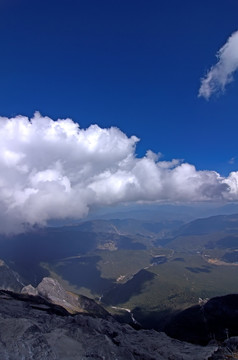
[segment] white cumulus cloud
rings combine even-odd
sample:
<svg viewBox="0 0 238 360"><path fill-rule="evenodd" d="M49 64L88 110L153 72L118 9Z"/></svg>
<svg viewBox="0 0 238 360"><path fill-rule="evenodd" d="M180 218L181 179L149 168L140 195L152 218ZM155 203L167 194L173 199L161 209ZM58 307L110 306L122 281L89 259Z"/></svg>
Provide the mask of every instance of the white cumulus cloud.
<svg viewBox="0 0 238 360"><path fill-rule="evenodd" d="M124 202L177 201L183 201L238 200L238 172L232 172L226 179L213 171L197 171L193 165L174 159L170 161L160 161L160 155L149 150L143 158L136 157L135 148L138 141L136 136L128 137L117 128L102 129L98 125L93 125L86 129L80 129L79 125L70 119L59 120L55 121L36 113L32 119L22 116L11 118L0 117L0 232L7 233L15 233L23 231L30 226L46 224L49 219L82 218L87 214L91 207L116 204Z"/></svg>
<svg viewBox="0 0 238 360"><path fill-rule="evenodd" d="M238 69L238 31L235 31L229 38L223 47L219 50L217 54L218 62L213 66L211 68L207 75L203 78L201 82L201 86L199 90L199 96L204 98L209 99L212 94L218 92L224 91L227 84L233 81L233 76L234 72Z"/></svg>

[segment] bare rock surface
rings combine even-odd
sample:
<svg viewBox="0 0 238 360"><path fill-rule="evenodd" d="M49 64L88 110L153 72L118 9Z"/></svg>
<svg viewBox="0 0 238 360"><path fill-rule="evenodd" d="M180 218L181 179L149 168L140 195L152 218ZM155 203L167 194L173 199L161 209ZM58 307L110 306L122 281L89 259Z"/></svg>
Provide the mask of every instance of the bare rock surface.
<svg viewBox="0 0 238 360"><path fill-rule="evenodd" d="M81 295L79 295L66 291L57 280L49 277L45 277L35 289L32 285L25 286L20 293L37 296L38 295L46 299L52 303L59 305L66 309L69 312L73 314L78 312L82 313L86 313L93 314L99 316L106 316L110 314L106 311L103 307L99 305L93 300Z"/></svg>
<svg viewBox="0 0 238 360"><path fill-rule="evenodd" d="M26 294L30 295L35 296L39 295L38 290L35 288L30 284L28 285L23 287L21 291L22 294Z"/></svg>
<svg viewBox="0 0 238 360"><path fill-rule="evenodd" d="M100 318L86 314L72 315L60 306L51 303L41 297L22 294L16 294L8 291L0 290L0 360L7 360L76 360L92 360L96 359L115 360L205 360L212 356L218 348L214 345L203 347L183 342L170 338L163 333L147 330L136 330L128 325L119 323L111 317Z"/></svg>
<svg viewBox="0 0 238 360"><path fill-rule="evenodd" d="M51 302L59 305L62 306L71 312L76 312L81 310L80 305L78 301L78 297L75 295L66 291L65 290L60 284L57 280L54 279L49 277L45 277L37 287L37 290L39 294L47 299Z"/></svg>

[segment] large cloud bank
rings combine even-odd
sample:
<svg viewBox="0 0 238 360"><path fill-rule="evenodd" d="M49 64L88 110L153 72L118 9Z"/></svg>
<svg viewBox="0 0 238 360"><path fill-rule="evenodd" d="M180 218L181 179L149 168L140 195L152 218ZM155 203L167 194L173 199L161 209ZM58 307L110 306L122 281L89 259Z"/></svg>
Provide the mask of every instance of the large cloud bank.
<svg viewBox="0 0 238 360"><path fill-rule="evenodd" d="M199 96L209 99L213 93L220 92L225 90L225 86L233 80L233 76L234 72L238 69L238 31L237 31L231 35L224 46L219 50L217 56L218 60L217 64L213 66L207 74L205 78L203 78L201 82L201 86L199 92Z"/></svg>
<svg viewBox="0 0 238 360"><path fill-rule="evenodd" d="M0 232L10 233L23 231L26 227L38 224L44 225L49 219L80 218L86 215L92 206L99 205L110 205L125 202L148 201L203 201L223 199L228 200L238 200L238 173L232 172L227 179L222 177L217 173L212 171L197 171L193 165L175 160L170 162L160 161L156 155L149 150L144 158L136 158L135 153L135 147L138 140L135 136L129 138L117 128L103 129L94 124L85 130L79 128L78 124L69 119L54 121L37 113L32 119L21 116L9 118L0 117Z"/></svg>

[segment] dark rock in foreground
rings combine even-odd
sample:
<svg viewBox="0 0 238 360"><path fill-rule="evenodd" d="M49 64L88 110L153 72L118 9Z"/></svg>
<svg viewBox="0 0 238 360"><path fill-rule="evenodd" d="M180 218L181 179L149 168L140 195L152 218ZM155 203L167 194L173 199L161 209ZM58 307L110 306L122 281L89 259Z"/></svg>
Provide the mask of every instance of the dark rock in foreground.
<svg viewBox="0 0 238 360"><path fill-rule="evenodd" d="M222 360L226 359L233 360L238 359L238 337L231 337L225 341L211 357L209 360Z"/></svg>
<svg viewBox="0 0 238 360"><path fill-rule="evenodd" d="M114 360L200 360L207 359L217 350L217 346L202 347L178 341L170 338L163 333L159 333L155 331L141 330L137 331L128 325L120 324L111 317L100 318L86 314L71 315L63 308L58 305L53 304L38 296L32 296L24 294L15 294L8 291L0 290L0 360L62 360L91 360L95 359Z"/></svg>

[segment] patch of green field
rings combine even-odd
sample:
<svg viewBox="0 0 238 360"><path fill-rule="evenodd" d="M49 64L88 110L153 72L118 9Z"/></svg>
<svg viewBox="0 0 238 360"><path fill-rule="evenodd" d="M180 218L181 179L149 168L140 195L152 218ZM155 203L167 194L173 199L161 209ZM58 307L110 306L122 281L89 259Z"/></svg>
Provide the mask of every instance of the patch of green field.
<svg viewBox="0 0 238 360"><path fill-rule="evenodd" d="M98 250L86 255L67 258L54 262L44 264L44 268L48 270L51 275L67 282L67 288L70 288L77 292L90 297L99 297L106 291L119 282L125 282L140 270L150 265L151 256L149 250L131 250L103 251Z"/></svg>
<svg viewBox="0 0 238 360"><path fill-rule="evenodd" d="M126 278L121 279L123 283L123 279L127 280L133 275L145 267L149 266L151 258L150 251L146 250L140 250L136 251L132 250L120 250L112 252L106 251L102 251L94 252L100 256L100 261L96 264L101 273L101 276L106 279L111 278L117 280L121 276Z"/></svg>
<svg viewBox="0 0 238 360"><path fill-rule="evenodd" d="M78 257L74 257L63 259L59 262L49 264L45 267L53 277L57 277L60 282L64 281L67 289L96 299L103 295L102 301L109 311L113 306L131 309L137 320L145 326L160 328L159 323L163 324L174 312L198 303L199 297L203 299L238 292L238 266L215 265L208 262L209 257L204 257L204 254L222 256L224 249L204 250L203 254L197 253L177 252L167 249L151 249L149 250L128 250L106 251L98 250L92 253ZM151 266L151 258L159 255L167 257L167 262Z"/></svg>
<svg viewBox="0 0 238 360"><path fill-rule="evenodd" d="M238 289L238 267L232 266L218 266L209 264L199 254L189 255L185 253L175 253L173 257L166 263L155 266L151 266L148 270L152 275L147 282L148 274L144 280L140 278L140 290L136 293L127 286L112 290L109 295L105 300L107 304L130 309L137 315L137 319L145 326L151 326L155 327L155 323L159 322L164 316L169 317L168 313L172 313L198 303L199 298L205 299L230 293L237 293ZM119 301L126 297L121 295L118 289L132 295L125 301ZM130 282L134 288L134 283Z"/></svg>

